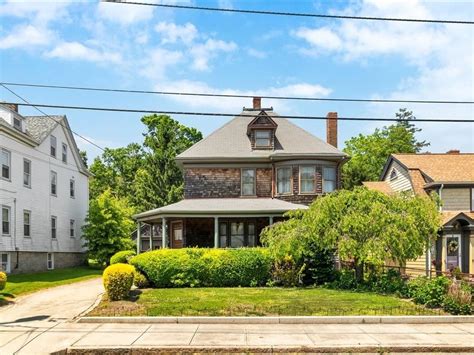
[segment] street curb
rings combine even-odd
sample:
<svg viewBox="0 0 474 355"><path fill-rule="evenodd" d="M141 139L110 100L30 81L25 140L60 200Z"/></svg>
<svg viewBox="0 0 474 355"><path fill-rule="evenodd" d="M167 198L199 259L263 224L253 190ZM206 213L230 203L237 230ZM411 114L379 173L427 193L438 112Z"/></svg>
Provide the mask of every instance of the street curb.
<svg viewBox="0 0 474 355"><path fill-rule="evenodd" d="M201 317L196 317L82 317L78 319L78 323L148 323L152 324L159 323L198 324L422 324L445 323L474 323L474 316L299 316L265 317Z"/></svg>
<svg viewBox="0 0 474 355"><path fill-rule="evenodd" d="M155 354L159 353L170 354L196 354L205 353L209 354L222 353L317 353L352 353L355 351L358 353L470 353L474 352L474 347L470 346L434 345L388 346L352 346L267 346L263 347L255 346L231 346L227 347L221 346L185 346L131 347L71 347L55 353L55 355L76 354L108 354L132 355L139 354Z"/></svg>

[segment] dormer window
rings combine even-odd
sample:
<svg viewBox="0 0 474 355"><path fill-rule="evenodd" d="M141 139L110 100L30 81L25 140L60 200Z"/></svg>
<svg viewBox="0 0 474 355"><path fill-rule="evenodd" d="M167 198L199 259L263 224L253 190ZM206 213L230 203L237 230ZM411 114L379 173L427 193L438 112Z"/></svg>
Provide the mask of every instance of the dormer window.
<svg viewBox="0 0 474 355"><path fill-rule="evenodd" d="M271 139L272 131L268 130L256 130L255 133L255 147L258 148L269 148L271 145Z"/></svg>
<svg viewBox="0 0 474 355"><path fill-rule="evenodd" d="M394 180L398 178L398 175L396 170L394 169L392 169L390 176L390 180Z"/></svg>
<svg viewBox="0 0 474 355"><path fill-rule="evenodd" d="M14 128L20 131L22 131L22 126L21 122L22 123L20 118L14 116L13 119L13 124Z"/></svg>

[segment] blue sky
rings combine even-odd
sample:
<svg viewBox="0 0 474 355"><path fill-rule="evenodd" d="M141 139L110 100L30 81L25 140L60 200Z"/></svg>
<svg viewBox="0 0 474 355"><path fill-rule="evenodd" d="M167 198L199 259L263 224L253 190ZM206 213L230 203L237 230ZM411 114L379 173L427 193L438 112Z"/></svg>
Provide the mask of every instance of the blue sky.
<svg viewBox="0 0 474 355"><path fill-rule="evenodd" d="M0 76L2 81L156 90L333 97L474 100L474 26L336 20L216 13L81 1L71 2L28 2L7 0L0 3ZM423 2L415 0L357 1L196 1L167 1L172 3L283 11L346 14L366 16L435 18L474 20L474 2ZM35 89L11 87L31 102L42 103L170 110L236 113L252 103L245 99L200 98ZM337 111L340 116L393 117L400 106L407 106L420 118L474 118L472 105L368 104L263 100L263 106L273 106L278 113L287 114L324 116L329 111ZM137 114L45 109L48 114L66 114L73 129L102 146L117 147L140 140L144 128ZM457 148L464 152L474 152L474 124L418 123L423 130L419 137L432 143L428 151L441 152ZM382 123L340 122L339 140L341 148L348 137L371 132ZM198 128L206 135L226 122L228 118L177 117L183 123ZM296 121L302 126L321 138L325 139L325 124L321 121ZM78 144L92 158L100 152L77 137ZM0 100L18 101L11 94L1 89ZM23 114L38 114L33 109L21 108Z"/></svg>

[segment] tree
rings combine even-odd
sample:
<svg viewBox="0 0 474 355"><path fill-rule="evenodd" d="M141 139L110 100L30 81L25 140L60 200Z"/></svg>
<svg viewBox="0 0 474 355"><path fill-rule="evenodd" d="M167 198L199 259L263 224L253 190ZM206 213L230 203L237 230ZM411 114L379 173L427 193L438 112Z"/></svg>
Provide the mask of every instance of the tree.
<svg viewBox="0 0 474 355"><path fill-rule="evenodd" d="M85 166L88 167L88 161L87 152L84 150L79 150L79 153L80 157L82 160Z"/></svg>
<svg viewBox="0 0 474 355"><path fill-rule="evenodd" d="M297 256L303 255L305 250L310 243L315 243L323 249L337 251L341 260L353 260L356 268L356 275L359 281L363 278L364 264L382 266L390 259L402 265L408 260L418 258L436 238L441 222L437 204L435 199L404 194L388 195L357 186L353 191L341 190L317 199L305 212L299 212L294 216L290 212L290 219L264 231L263 241L272 250L284 251L290 247Z"/></svg>
<svg viewBox="0 0 474 355"><path fill-rule="evenodd" d="M119 251L130 249L134 246L131 236L134 226L131 216L133 212L132 208L128 207L128 201L114 197L110 189L108 189L95 198L90 201L89 211L85 221L83 228L85 242L84 246L87 247L89 256L99 262L108 264L111 256Z"/></svg>
<svg viewBox="0 0 474 355"><path fill-rule="evenodd" d="M343 150L352 157L343 167L342 179L344 188L349 189L359 185L364 181L371 181L378 180L383 169L385 163L391 154L400 153L416 153L421 151L425 147L430 144L425 141L418 141L415 134L422 130L417 128L409 120L415 119L412 112L405 109L401 109L396 113L397 123L381 129L376 129L373 134L365 135L360 134L352 138L345 142L346 146Z"/></svg>

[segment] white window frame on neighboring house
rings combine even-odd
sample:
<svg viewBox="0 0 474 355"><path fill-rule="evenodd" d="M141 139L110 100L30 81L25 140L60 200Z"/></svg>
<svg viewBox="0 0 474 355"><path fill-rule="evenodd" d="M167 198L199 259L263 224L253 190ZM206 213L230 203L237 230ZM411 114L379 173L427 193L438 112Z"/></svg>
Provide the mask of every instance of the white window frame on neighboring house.
<svg viewBox="0 0 474 355"><path fill-rule="evenodd" d="M47 253L47 269L49 270L53 270L54 268L54 254L52 253Z"/></svg>
<svg viewBox="0 0 474 355"><path fill-rule="evenodd" d="M23 210L23 233L24 237L30 238L31 236L31 211L29 210ZM27 216L28 216L28 218L24 218Z"/></svg>
<svg viewBox="0 0 474 355"><path fill-rule="evenodd" d="M55 136L51 135L50 138L50 155L55 158L57 157L57 140Z"/></svg>
<svg viewBox="0 0 474 355"><path fill-rule="evenodd" d="M5 180L11 181L11 153L8 149L2 148L0 154L1 152L1 166L2 164L1 178ZM4 175L5 170L7 173Z"/></svg>
<svg viewBox="0 0 474 355"><path fill-rule="evenodd" d="M323 167L323 176L322 189L323 193L329 193L335 191L337 188L337 174L336 167ZM327 172L329 172L330 170L334 175L329 178ZM330 187L326 185L330 185L326 183L332 183L332 187Z"/></svg>
<svg viewBox="0 0 474 355"><path fill-rule="evenodd" d="M10 273L11 272L10 259L10 254L5 252L1 252L3 253L0 253L0 271L2 271L6 273Z"/></svg>
<svg viewBox="0 0 474 355"><path fill-rule="evenodd" d="M73 238L75 237L75 221L74 219L70 219L70 221L69 226L70 224L69 231L70 237Z"/></svg>
<svg viewBox="0 0 474 355"><path fill-rule="evenodd" d="M50 194L53 196L57 196L58 181L57 180L57 174L56 172L51 170L50 173Z"/></svg>
<svg viewBox="0 0 474 355"><path fill-rule="evenodd" d="M241 196L256 196L256 169L254 168L242 168L241 171ZM249 183L244 181L244 172L247 171L252 171L253 173L253 179L252 183L253 183L252 191L251 195L250 193L244 193L244 185L248 185Z"/></svg>
<svg viewBox="0 0 474 355"><path fill-rule="evenodd" d="M32 164L30 160L25 158L23 160L23 185L26 187L31 188L31 172Z"/></svg>
<svg viewBox="0 0 474 355"><path fill-rule="evenodd" d="M62 144L62 162L67 164L68 147L67 144L63 143Z"/></svg>
<svg viewBox="0 0 474 355"><path fill-rule="evenodd" d="M70 198L75 198L75 181L74 179L70 179L69 192L70 190Z"/></svg>
<svg viewBox="0 0 474 355"><path fill-rule="evenodd" d="M5 236L10 236L11 234L11 207L6 205L2 205L2 235ZM4 217L4 211L7 211L7 217L5 220ZM5 225L7 226L7 230L5 231L4 227Z"/></svg>
<svg viewBox="0 0 474 355"><path fill-rule="evenodd" d="M51 226L50 230L51 232L51 239L57 240L57 217L55 216L51 216L50 222Z"/></svg>
<svg viewBox="0 0 474 355"><path fill-rule="evenodd" d="M291 194L292 190L292 167L290 166L282 166L284 167L280 167L276 168L276 189L277 195L282 195ZM283 171L287 171L289 172L288 177L288 190L283 190L280 186L280 182L285 185L286 180L286 176L284 176L284 173L280 174L280 172L285 172Z"/></svg>

